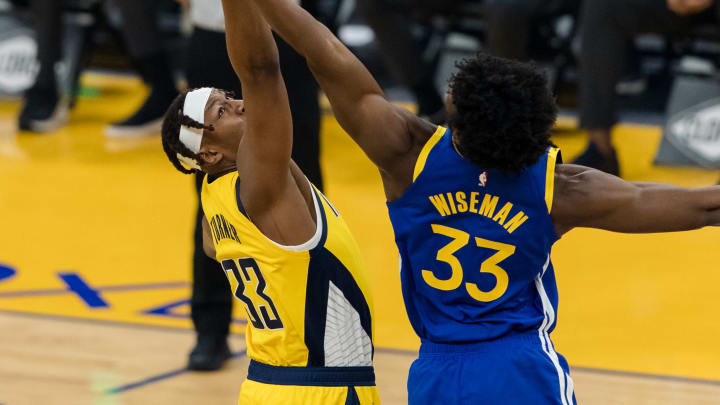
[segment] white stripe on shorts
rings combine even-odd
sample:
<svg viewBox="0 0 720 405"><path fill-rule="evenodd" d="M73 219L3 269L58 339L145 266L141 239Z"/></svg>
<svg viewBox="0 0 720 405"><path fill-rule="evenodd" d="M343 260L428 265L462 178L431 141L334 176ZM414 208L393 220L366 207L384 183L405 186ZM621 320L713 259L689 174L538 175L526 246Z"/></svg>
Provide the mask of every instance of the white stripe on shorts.
<svg viewBox="0 0 720 405"><path fill-rule="evenodd" d="M555 321L555 314L542 282L542 278L550 263L550 254L547 258L541 273L536 276L535 281L536 287L541 298L544 314L544 319L538 330L539 336L543 350L548 356L555 367L558 375L559 389L561 400L563 405L573 405L572 397L573 389L573 382L567 375L562 368L549 336L548 331Z"/></svg>

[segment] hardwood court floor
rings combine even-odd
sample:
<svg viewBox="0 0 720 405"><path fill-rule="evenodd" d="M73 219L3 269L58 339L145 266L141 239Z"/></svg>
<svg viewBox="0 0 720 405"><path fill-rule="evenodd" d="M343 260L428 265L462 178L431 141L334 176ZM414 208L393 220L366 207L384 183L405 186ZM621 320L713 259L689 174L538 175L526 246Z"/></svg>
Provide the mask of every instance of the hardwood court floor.
<svg viewBox="0 0 720 405"><path fill-rule="evenodd" d="M0 398L8 405L42 404L145 405L235 404L241 383L247 372L248 358L242 355L245 347L243 338L235 334L230 343L235 356L222 371L211 373L185 371L182 355L192 344L194 337L189 330L158 327L100 323L58 318L29 317L25 315L0 313L0 323L13 333L0 333ZM612 374L599 370L573 370L578 403L586 405L631 404L717 404L720 397L720 383L665 378L645 375ZM378 348L375 358L377 383L383 405L397 405L408 403L405 388L407 370L415 356L415 352Z"/></svg>
<svg viewBox="0 0 720 405"><path fill-rule="evenodd" d="M145 90L137 80L91 74L83 76L84 91L67 127L48 135L15 134L14 126L18 102L0 102L0 356L0 404L153 404L234 403L247 363L241 355L224 372L209 374L183 372L182 368L193 338L188 317L191 233L195 203L190 178L177 173L165 159L158 137L116 141L104 138L103 126L130 113L142 100ZM718 228L701 231L658 235L622 235L590 230L574 230L558 243L553 254L560 292L559 325L552 339L572 365L577 396L582 404L720 404L720 324ZM397 273L397 258L377 173L330 115L323 120L323 162L327 193L353 230L366 257L375 294L378 383L386 405L405 402L405 376L418 344L405 315ZM659 139L659 128L623 125L615 132L624 176L629 180L667 182L688 186L710 185L718 181L718 173L691 169L654 168L650 163ZM583 148L584 136L572 131L560 131L555 139L568 161ZM243 351L243 311L236 311L232 344L235 351ZM127 387L111 395L107 389Z"/></svg>

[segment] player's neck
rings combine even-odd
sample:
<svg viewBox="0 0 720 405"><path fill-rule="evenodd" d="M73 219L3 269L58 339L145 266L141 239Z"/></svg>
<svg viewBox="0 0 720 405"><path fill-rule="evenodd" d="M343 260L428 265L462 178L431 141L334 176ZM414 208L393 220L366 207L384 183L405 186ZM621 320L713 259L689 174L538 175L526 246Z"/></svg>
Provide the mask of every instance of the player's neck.
<svg viewBox="0 0 720 405"><path fill-rule="evenodd" d="M234 162L229 162L225 164L219 164L210 168L208 168L204 171L209 175L218 175L224 173L230 172L236 170L236 166Z"/></svg>

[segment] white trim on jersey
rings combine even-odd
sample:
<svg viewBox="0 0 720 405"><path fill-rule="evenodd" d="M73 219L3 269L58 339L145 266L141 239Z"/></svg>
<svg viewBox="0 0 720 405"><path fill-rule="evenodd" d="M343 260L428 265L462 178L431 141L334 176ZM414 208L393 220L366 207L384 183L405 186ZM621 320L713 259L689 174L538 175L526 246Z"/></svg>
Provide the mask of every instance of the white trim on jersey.
<svg viewBox="0 0 720 405"><path fill-rule="evenodd" d="M306 242L300 245L288 246L280 244L267 237L265 238L280 248L292 251L304 251L311 250L317 246L322 236L324 224L323 224L321 211L321 202L317 200L316 194L312 185L308 179L308 181L315 208L316 216L316 230L314 235Z"/></svg>
<svg viewBox="0 0 720 405"><path fill-rule="evenodd" d="M546 291L542 282L542 278L550 263L550 256L549 254L541 272L535 277L535 284L541 299L544 313L544 320L538 330L539 336L543 350L548 356L555 367L557 372L561 399L563 405L573 405L572 397L574 384L570 376L565 373L561 366L556 352L550 339L548 331L555 321L555 313Z"/></svg>

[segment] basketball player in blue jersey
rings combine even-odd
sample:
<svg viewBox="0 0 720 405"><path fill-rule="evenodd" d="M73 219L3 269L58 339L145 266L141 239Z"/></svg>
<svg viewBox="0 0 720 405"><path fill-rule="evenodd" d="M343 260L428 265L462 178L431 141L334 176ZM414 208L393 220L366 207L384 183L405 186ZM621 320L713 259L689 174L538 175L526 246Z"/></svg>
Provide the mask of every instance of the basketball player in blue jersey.
<svg viewBox="0 0 720 405"><path fill-rule="evenodd" d="M529 65L483 55L462 62L451 80L448 98L449 128L435 126L388 102L370 73L333 34L290 0L253 0L274 30L304 57L327 96L341 125L379 168L400 255L402 288L409 319L421 340L420 356L411 367L408 381L409 401L412 405L489 404L575 404L573 385L566 360L555 351L549 335L555 327L558 298L550 252L555 241L574 227L590 227L628 233L682 231L720 224L720 187L689 189L660 184L634 183L582 166L562 164L560 155L549 139L556 116L556 105L543 76Z"/></svg>
<svg viewBox="0 0 720 405"><path fill-rule="evenodd" d="M247 378L240 391L239 405L380 405L373 368L373 306L364 263L356 242L340 214L308 180L291 158L293 132L288 98L280 69L278 51L268 25L249 0L223 0L229 58L243 86L244 100L235 100L222 90L203 88L184 91L170 106L163 124L162 139L165 151L175 167L186 173L192 172L183 162L205 172L201 193L205 252L219 262L229 279L233 295L243 303L248 316L246 331L247 354L251 359Z"/></svg>

